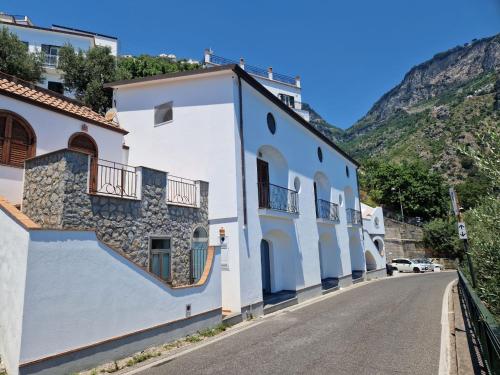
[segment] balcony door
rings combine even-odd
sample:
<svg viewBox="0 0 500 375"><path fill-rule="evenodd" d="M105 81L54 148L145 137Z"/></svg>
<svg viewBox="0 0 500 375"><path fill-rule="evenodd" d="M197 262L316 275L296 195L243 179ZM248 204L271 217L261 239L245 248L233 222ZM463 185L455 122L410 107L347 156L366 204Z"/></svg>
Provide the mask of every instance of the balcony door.
<svg viewBox="0 0 500 375"><path fill-rule="evenodd" d="M269 195L270 191L269 180L269 164L265 161L257 158L257 169L258 191L259 207L264 208L269 208L270 199Z"/></svg>
<svg viewBox="0 0 500 375"><path fill-rule="evenodd" d="M70 138L68 142L68 147L69 149L85 153L91 155L90 172L90 187L89 185L90 192L97 192L98 157L98 151L96 143L92 137L85 133L74 133Z"/></svg>

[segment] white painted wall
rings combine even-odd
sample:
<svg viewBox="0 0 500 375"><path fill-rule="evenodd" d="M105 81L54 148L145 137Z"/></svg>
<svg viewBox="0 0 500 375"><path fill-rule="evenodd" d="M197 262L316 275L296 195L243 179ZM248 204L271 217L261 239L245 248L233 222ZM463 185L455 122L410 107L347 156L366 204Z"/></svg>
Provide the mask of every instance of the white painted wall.
<svg viewBox="0 0 500 375"><path fill-rule="evenodd" d="M21 362L30 361L136 331L184 318L186 304L191 304L192 316L221 307L220 264L220 252L217 248L212 271L206 284L200 287L172 289L96 240L94 232L53 231L31 231L30 237L23 322L23 334L21 354Z"/></svg>
<svg viewBox="0 0 500 375"><path fill-rule="evenodd" d="M76 132L80 132L84 121L80 120L8 97L0 95L0 109L8 110L16 113L22 117L30 124L34 131L36 136L36 155L40 155L61 149L67 148L70 136ZM122 148L123 140L123 134L90 123L86 123L88 126L88 134L96 141L98 148L99 158L112 161L122 162L123 158L123 152ZM22 189L22 169L2 166L0 166L0 195L5 197L13 203L21 203Z"/></svg>
<svg viewBox="0 0 500 375"><path fill-rule="evenodd" d="M130 146L129 165L142 165L167 171L171 174L187 178L209 181L209 235L211 244L219 244L219 228L224 227L227 237L229 269L223 271L223 283L228 286L223 293L224 307L235 311L239 311L239 288L239 278L238 254L239 244L238 219L240 215L237 195L240 173L237 164L238 146L235 123L233 75L230 71L217 74L204 76L197 79L184 79L153 83L136 87L118 88L114 94L120 125L130 132L126 137L126 144ZM158 127L154 127L154 106L170 101L173 101L173 121Z"/></svg>
<svg viewBox="0 0 500 375"><path fill-rule="evenodd" d="M289 229L281 229L297 243L296 266L296 290L320 284L320 270L318 244L321 230L316 220L313 184L315 174L322 172L330 183L328 195L333 203L338 203L338 195L343 193L344 186L349 186L356 196L357 190L355 166L341 155L248 85L243 82L243 102L247 191L248 221L248 249L240 250L240 260L242 295L242 305L253 303L261 299L260 262L260 241L267 233L285 227ZM288 189L294 189L294 178L298 177L300 181L299 201L300 213L298 217L263 218L257 209L258 203L256 159L263 146L278 150L285 160L288 167L287 179L284 184ZM340 210L340 223L332 226L326 230L335 235L340 252L339 257L341 262L339 276L349 275L351 271L348 237L344 205ZM268 111L274 114L277 126L276 134L272 135L268 129L266 119ZM270 170L270 182L284 174ZM318 145L323 149L323 163L319 162L317 155ZM352 170L348 179L345 173L346 164ZM255 272L242 272L249 269Z"/></svg>
<svg viewBox="0 0 500 375"><path fill-rule="evenodd" d="M243 194L240 146L238 80L232 72L226 71L202 75L117 87L114 96L120 124L130 132L126 137L126 142L130 147L129 162L133 165L146 165L167 171L174 175L206 180L210 183L209 203L210 243L218 243L218 229L224 226L228 240L229 270L222 271L223 293L223 307L236 311L242 306L262 301L260 242L262 238L276 239L279 248L288 247L286 256L280 259L282 253L274 252L273 259L279 265L273 279L273 288L299 289L320 284L318 241L322 231L329 231L336 242L334 249L339 264L335 271L340 276L351 275L351 260L344 202L340 209L340 223L320 229L315 216L313 185L315 173L322 172L329 182L326 195L332 202L339 203L339 196L344 197L344 188L349 187L352 192L352 207L359 202L356 177L356 166L243 81L243 111L248 224L243 223ZM258 210L256 161L259 150L263 151L263 158L271 157L276 149L286 163L270 171L271 182L293 189L294 178L299 177L302 184L299 195L300 215L296 218L288 216L277 218L260 216ZM169 101L174 103L173 122L154 128L154 106ZM276 119L277 131L274 136L267 130L266 115L271 111ZM321 164L317 156L317 146L322 148L324 159ZM345 173L345 165L350 167L350 178ZM359 243L362 230L358 229Z"/></svg>
<svg viewBox="0 0 500 375"><path fill-rule="evenodd" d="M29 235L27 231L16 223L10 216L0 209L0 294L2 308L0 310L0 354L9 374L13 375L17 374L21 350L21 345L22 323L24 299L28 249Z"/></svg>
<svg viewBox="0 0 500 375"><path fill-rule="evenodd" d="M115 56L117 56L118 52L118 41L115 39L99 35L95 35L94 37L94 41L95 45L100 46L109 47L111 50L111 54Z"/></svg>
<svg viewBox="0 0 500 375"><path fill-rule="evenodd" d="M386 264L386 256L384 240L385 230L383 212L382 207L371 207L362 203L361 204L362 212L364 213L363 218L364 242L365 252L369 252L371 254L371 258L368 256L367 260L370 259L374 262L376 269L384 268ZM382 245L382 252L379 251L375 245L375 241L379 241Z"/></svg>

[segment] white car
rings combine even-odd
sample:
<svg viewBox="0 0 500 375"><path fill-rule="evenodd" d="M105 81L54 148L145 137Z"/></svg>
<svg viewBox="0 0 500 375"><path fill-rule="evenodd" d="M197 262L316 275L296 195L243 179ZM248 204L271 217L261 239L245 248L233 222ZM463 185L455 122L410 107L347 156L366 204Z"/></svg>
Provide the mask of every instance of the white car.
<svg viewBox="0 0 500 375"><path fill-rule="evenodd" d="M430 260L431 259L416 259L413 261L418 262L424 264L428 266L428 271L433 271L431 272L439 271L437 272L444 270L444 266L438 263L435 263Z"/></svg>
<svg viewBox="0 0 500 375"><path fill-rule="evenodd" d="M419 273L427 271L429 269L428 265L420 263L418 261L405 258L399 258L397 259L393 259L391 265L393 268L393 270L396 270L400 272L410 272Z"/></svg>

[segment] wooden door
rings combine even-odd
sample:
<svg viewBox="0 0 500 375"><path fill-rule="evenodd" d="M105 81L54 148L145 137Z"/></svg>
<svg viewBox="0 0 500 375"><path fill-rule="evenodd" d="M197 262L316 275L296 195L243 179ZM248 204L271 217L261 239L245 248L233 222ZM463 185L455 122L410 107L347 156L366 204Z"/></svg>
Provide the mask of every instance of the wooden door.
<svg viewBox="0 0 500 375"><path fill-rule="evenodd" d="M97 190L98 162L98 151L96 143L93 138L88 135L84 133L77 133L70 137L68 144L68 148L73 150L82 152L90 155L91 159L90 168L90 182L89 189L91 193L95 193Z"/></svg>
<svg viewBox="0 0 500 375"><path fill-rule="evenodd" d="M257 172L258 186L258 190L259 208L269 208L270 198L269 193L270 195L269 176L269 166L267 162L261 159L257 159Z"/></svg>

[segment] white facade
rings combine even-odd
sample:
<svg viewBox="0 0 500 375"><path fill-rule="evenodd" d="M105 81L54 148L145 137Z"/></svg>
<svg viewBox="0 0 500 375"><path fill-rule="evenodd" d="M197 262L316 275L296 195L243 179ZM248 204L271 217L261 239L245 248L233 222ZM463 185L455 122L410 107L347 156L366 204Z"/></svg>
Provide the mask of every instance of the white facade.
<svg viewBox="0 0 500 375"><path fill-rule="evenodd" d="M379 270L385 268L386 264L385 244L384 243L385 232L383 212L382 207L372 207L362 203L361 206L362 212L364 236L365 254L367 270L372 271Z"/></svg>
<svg viewBox="0 0 500 375"><path fill-rule="evenodd" d="M45 88L60 89L61 85L53 85L62 82L62 72L56 68L58 60L58 48L68 44L72 45L77 51L80 50L86 51L91 48L97 46L106 46L110 48L112 55L117 56L118 50L118 42L117 38L80 30L53 25L52 28L47 28L35 26L26 16L20 20L15 17L3 14L0 18L0 27L5 27L11 32L17 35L20 40L28 45L29 51L33 53L44 51L45 55L45 62L44 66L45 72L43 75L44 81L39 85Z"/></svg>
<svg viewBox="0 0 500 375"><path fill-rule="evenodd" d="M203 71L197 74L181 74L154 80L147 79L114 84L114 99L120 125L129 131L125 141L130 145L129 163L133 165L148 165L186 176L197 176L210 182L209 215L211 241L216 244L220 228L225 228L227 250L222 250L223 307L238 313L243 307L263 301L263 284L261 274L261 240L267 240L270 245L271 291L288 290L299 292L305 289L320 287L322 277L349 278L353 270L364 272L365 266L361 225L348 225L346 208L359 210L359 195L357 185L357 165L325 139L307 127L306 123L280 103L261 86L240 70L221 67ZM299 214L259 208L257 181L257 158L269 163L269 182L291 190L298 190ZM316 181L318 198L339 205L339 221L316 219L314 187ZM173 101L173 121L154 127L154 106ZM274 135L269 131L266 121L268 112L275 116L276 130ZM322 149L323 161L319 162L318 147Z"/></svg>
<svg viewBox="0 0 500 375"><path fill-rule="evenodd" d="M124 162L124 154L123 150L124 134L115 130L71 117L33 104L0 94L0 110L6 110L14 113L23 118L32 128L36 137L35 156L67 148L70 137L74 134L84 131L93 138L97 145L99 158L120 163ZM15 204L20 204L22 199L24 168L0 164L0 195Z"/></svg>

